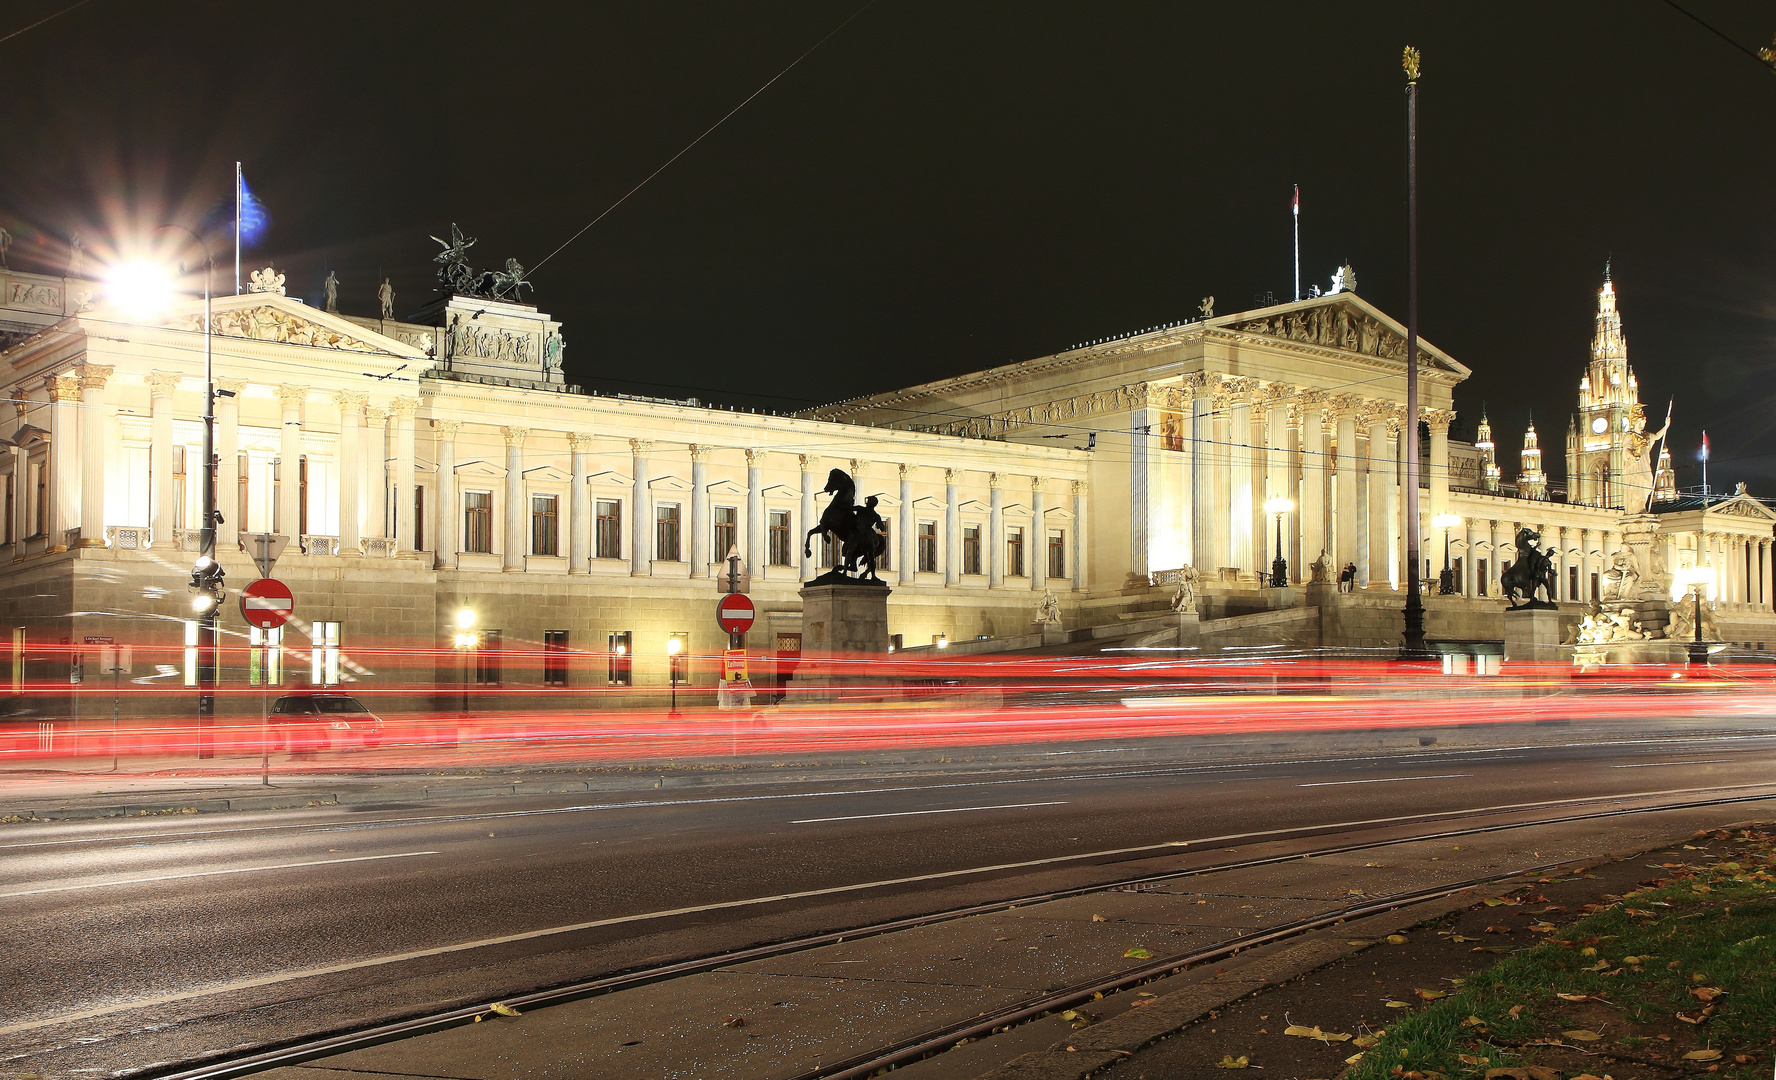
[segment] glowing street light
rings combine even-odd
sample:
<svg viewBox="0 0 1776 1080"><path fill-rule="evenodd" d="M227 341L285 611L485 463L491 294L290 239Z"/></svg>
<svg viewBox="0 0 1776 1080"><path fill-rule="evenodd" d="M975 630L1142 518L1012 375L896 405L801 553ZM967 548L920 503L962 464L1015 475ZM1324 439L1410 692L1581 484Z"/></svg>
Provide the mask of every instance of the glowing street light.
<svg viewBox="0 0 1776 1080"><path fill-rule="evenodd" d="M468 708L469 664L470 652L478 647L479 635L473 629L478 617L473 609L465 607L458 610L454 619L457 630L454 639L455 646L459 652L460 659L461 716L466 720Z"/></svg>
<svg viewBox="0 0 1776 1080"><path fill-rule="evenodd" d="M1696 566L1677 569L1673 575L1673 600L1680 599L1684 590L1688 590L1693 597L1694 611L1694 625L1692 641L1686 643L1687 662L1693 666L1708 665L1708 646L1703 637L1702 603L1705 590L1712 599L1716 584L1716 576L1712 567Z"/></svg>
<svg viewBox="0 0 1776 1080"><path fill-rule="evenodd" d="M1271 588L1286 588L1288 584L1288 568L1283 549L1282 520L1284 516L1295 508L1294 500L1280 496L1268 500L1264 505L1265 511L1273 515L1276 522L1276 543L1275 556L1272 561L1269 584Z"/></svg>
<svg viewBox="0 0 1776 1080"><path fill-rule="evenodd" d="M1445 513L1433 517L1432 526L1443 530L1445 545L1445 555L1443 567L1439 580L1439 595L1452 595L1456 591L1451 563L1449 530L1461 524L1463 519L1456 515Z"/></svg>
<svg viewBox="0 0 1776 1080"><path fill-rule="evenodd" d="M147 321L162 313L170 306L175 294L174 282L163 265L146 259L133 259L112 266L104 276L105 300L125 315L137 321Z"/></svg>
<svg viewBox="0 0 1776 1080"><path fill-rule="evenodd" d="M688 640L688 632L673 632L668 635L666 646L669 662L669 677L671 685L671 696L670 715L676 716L676 684L684 673L681 669L687 662L686 652Z"/></svg>

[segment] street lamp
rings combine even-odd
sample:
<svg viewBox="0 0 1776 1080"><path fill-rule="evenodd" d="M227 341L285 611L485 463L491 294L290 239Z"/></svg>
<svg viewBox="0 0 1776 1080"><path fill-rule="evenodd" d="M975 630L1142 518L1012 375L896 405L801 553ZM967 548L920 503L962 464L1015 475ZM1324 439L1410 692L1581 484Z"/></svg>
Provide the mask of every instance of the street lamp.
<svg viewBox="0 0 1776 1080"><path fill-rule="evenodd" d="M1402 659L1421 660L1433 658L1426 645L1425 614L1420 593L1420 550L1418 425L1420 420L1418 374L1418 306L1416 114L1421 57L1418 48L1406 47L1402 64L1406 75L1407 165L1407 318L1405 349L1406 400L1403 482L1405 493L1404 521L1406 534L1407 592L1403 613L1404 631L1400 655Z"/></svg>
<svg viewBox="0 0 1776 1080"><path fill-rule="evenodd" d="M1269 584L1271 588L1285 588L1288 584L1288 569L1283 548L1282 521L1283 516L1294 509L1295 503L1290 498L1278 496L1269 500L1264 505L1265 511L1273 515L1276 522L1276 543L1275 556L1272 561Z"/></svg>
<svg viewBox="0 0 1776 1080"><path fill-rule="evenodd" d="M1692 666L1704 666L1708 664L1708 643L1703 640L1702 604L1704 591L1713 593L1715 585L1715 574L1711 567L1696 566L1677 569L1673 576L1673 599L1680 599L1683 591L1687 589L1693 597L1694 623L1692 640L1686 643L1687 663Z"/></svg>
<svg viewBox="0 0 1776 1080"><path fill-rule="evenodd" d="M217 631L225 574L215 557L215 539L218 462L215 452L215 393L212 347L213 256L201 235L184 225L162 224L155 232L180 232L189 236L201 249L205 259L203 341L205 396L202 455L204 472L199 550L190 581L194 594L192 608L200 622L198 683L199 757L203 759L214 757L212 738L217 678ZM162 266L140 260L123 263L107 274L107 300L141 320L166 307L172 291L171 280Z"/></svg>
<svg viewBox="0 0 1776 1080"><path fill-rule="evenodd" d="M479 635L473 629L478 617L472 609L465 607L460 609L455 616L455 625L457 629L454 639L454 644L461 657L461 675L460 682L462 719L467 720L469 676L469 655L479 644Z"/></svg>
<svg viewBox="0 0 1776 1080"><path fill-rule="evenodd" d="M688 632L673 632L668 635L667 650L669 661L669 677L671 685L671 695L670 716L677 716L676 701L676 686L681 674L681 665L686 662L685 652L688 636Z"/></svg>
<svg viewBox="0 0 1776 1080"><path fill-rule="evenodd" d="M1433 517L1432 526L1443 530L1445 545L1443 569L1440 573L1438 595L1453 595L1456 591L1450 555L1450 543L1449 530L1461 524L1463 519L1456 515L1445 513Z"/></svg>

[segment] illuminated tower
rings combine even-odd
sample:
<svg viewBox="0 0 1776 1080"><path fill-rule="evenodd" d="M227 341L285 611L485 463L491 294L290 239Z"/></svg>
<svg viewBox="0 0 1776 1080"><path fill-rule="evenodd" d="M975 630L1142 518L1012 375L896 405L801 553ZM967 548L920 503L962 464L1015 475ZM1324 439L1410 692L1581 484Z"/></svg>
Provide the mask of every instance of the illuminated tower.
<svg viewBox="0 0 1776 1080"><path fill-rule="evenodd" d="M1521 468L1517 480L1518 493L1521 498L1540 501L1547 500L1547 474L1542 470L1541 452L1535 427L1532 419L1525 433L1521 458Z"/></svg>
<svg viewBox="0 0 1776 1080"><path fill-rule="evenodd" d="M1631 413L1639 404L1637 379L1627 361L1625 338L1607 263L1604 281L1600 291L1591 359L1579 388L1579 412L1567 448L1568 502L1607 507L1620 506L1623 500L1621 481L1627 463L1626 448Z"/></svg>
<svg viewBox="0 0 1776 1080"><path fill-rule="evenodd" d="M1483 461L1483 480L1485 491L1496 494L1500 488L1501 471L1497 463L1495 443L1492 438L1490 424L1483 407L1482 415L1478 423L1475 446L1481 452Z"/></svg>
<svg viewBox="0 0 1776 1080"><path fill-rule="evenodd" d="M1677 497L1675 477L1671 462L1671 455L1668 447L1661 447L1659 465L1655 480L1654 502L1671 500Z"/></svg>

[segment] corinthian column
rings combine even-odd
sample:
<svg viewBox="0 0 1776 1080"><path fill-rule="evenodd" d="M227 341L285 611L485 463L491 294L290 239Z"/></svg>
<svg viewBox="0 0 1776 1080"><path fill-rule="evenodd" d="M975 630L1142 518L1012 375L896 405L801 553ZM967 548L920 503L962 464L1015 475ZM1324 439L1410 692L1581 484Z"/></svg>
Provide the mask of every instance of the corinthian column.
<svg viewBox="0 0 1776 1080"><path fill-rule="evenodd" d="M1229 422L1228 445L1231 459L1230 484L1230 546L1231 564L1244 571L1261 573L1254 545L1254 526L1262 510L1254 475L1255 467L1252 439L1251 405L1257 382L1249 378L1227 379L1229 390Z"/></svg>
<svg viewBox="0 0 1776 1080"><path fill-rule="evenodd" d="M1072 543L1073 587L1083 593L1088 587L1088 543L1089 529L1087 512L1088 494L1087 480L1075 480L1072 485L1074 521Z"/></svg>
<svg viewBox="0 0 1776 1080"><path fill-rule="evenodd" d="M385 403L366 408L365 455L365 520L376 537L388 537L391 533L388 511L389 486L388 479L389 442L388 423L390 409Z"/></svg>
<svg viewBox="0 0 1776 1080"><path fill-rule="evenodd" d="M432 423L436 436L437 481L435 485L433 543L436 567L454 569L461 549L460 532L462 522L458 510L458 488L455 472L455 441L462 425L459 421L433 419Z"/></svg>
<svg viewBox="0 0 1776 1080"><path fill-rule="evenodd" d="M750 449L746 453L748 481L746 515L746 566L756 580L763 581L767 573L766 530L762 469L766 463L767 451ZM718 554L725 559L726 551Z"/></svg>
<svg viewBox="0 0 1776 1080"><path fill-rule="evenodd" d="M1192 506L1191 539L1188 564L1210 574L1221 564L1222 554L1216 546L1216 524L1225 521L1224 505L1215 502L1215 477L1224 458L1223 448L1216 442L1216 397L1220 388L1221 377L1209 372L1193 378L1194 396L1191 403L1190 438L1190 470L1186 487L1187 497Z"/></svg>
<svg viewBox="0 0 1776 1080"><path fill-rule="evenodd" d="M1265 407L1264 502L1277 498L1288 498L1291 494L1289 463L1289 407L1294 395L1293 388L1273 383L1264 389L1263 398ZM1299 556L1290 559L1285 553L1293 579L1299 580L1302 560ZM1260 558L1256 564L1261 579L1268 570L1269 560ZM1260 502L1261 522L1267 523L1272 519ZM1261 543L1257 546L1262 550L1266 545Z"/></svg>
<svg viewBox="0 0 1776 1080"><path fill-rule="evenodd" d="M362 419L367 395L360 392L343 391L336 394L340 413L339 458L339 554L348 557L362 557L360 499L363 451L362 442Z"/></svg>
<svg viewBox="0 0 1776 1080"><path fill-rule="evenodd" d="M417 551L416 504L416 448L415 415L418 403L415 399L401 398L393 401L391 406L395 419L395 469L394 484L396 548L398 554L404 555Z"/></svg>
<svg viewBox="0 0 1776 1080"><path fill-rule="evenodd" d="M1424 415L1430 434L1429 489L1429 510L1432 520L1447 512L1449 504L1449 458L1448 433L1456 414L1449 410L1426 409Z"/></svg>
<svg viewBox="0 0 1776 1080"><path fill-rule="evenodd" d="M586 434L570 432L566 435L570 448L572 483L570 504L569 574L589 574L591 557L591 498L589 488L589 454L592 436Z"/></svg>
<svg viewBox="0 0 1776 1080"><path fill-rule="evenodd" d="M527 547L525 531L525 497L523 473L523 444L529 433L528 428L501 427L506 447L505 521L502 571L515 572L524 570Z"/></svg>
<svg viewBox="0 0 1776 1080"><path fill-rule="evenodd" d="M173 396L181 380L178 373L153 371L147 377L151 395L151 440L150 455L152 522L152 548L167 550L175 547L173 532L174 511L173 500L173 448L172 410Z"/></svg>
<svg viewBox="0 0 1776 1080"><path fill-rule="evenodd" d="M1336 422L1336 455L1334 463L1334 542L1335 570L1341 572L1345 566L1356 563L1358 559L1358 539L1360 524L1357 493L1357 416L1362 400L1354 395L1341 395L1332 401Z"/></svg>
<svg viewBox="0 0 1776 1080"><path fill-rule="evenodd" d="M1047 532L1045 512L1045 495L1042 478L1031 477L1031 510L1032 532L1026 555L1028 562L1031 591L1042 592L1046 587L1047 564L1046 559Z"/></svg>
<svg viewBox="0 0 1776 1080"><path fill-rule="evenodd" d="M83 408L80 423L81 547L97 547L106 544L105 493L106 436L115 412L105 407L104 386L114 370L112 366L84 363L79 366L79 384Z"/></svg>
<svg viewBox="0 0 1776 1080"><path fill-rule="evenodd" d="M1326 488L1331 469L1327 458L1324 422L1326 395L1323 391L1306 391L1300 396L1301 474L1299 502L1300 540L1299 560L1303 568L1297 576L1307 577L1306 568L1319 558L1321 552L1329 549L1326 532Z"/></svg>
<svg viewBox="0 0 1776 1080"><path fill-rule="evenodd" d="M945 585L958 585L960 576L960 532L957 484L961 470L948 468L944 470L945 483L944 556Z"/></svg>
<svg viewBox="0 0 1776 1080"><path fill-rule="evenodd" d="M1366 589L1376 582L1388 579L1391 525L1389 514L1394 477L1392 436L1390 432L1391 407L1377 402L1375 407L1368 409L1364 417L1368 434L1367 469L1368 504L1367 557L1359 560L1359 580Z"/></svg>
<svg viewBox="0 0 1776 1080"><path fill-rule="evenodd" d="M990 495L989 524L990 541L989 562L989 588L1003 587L1005 571L1005 549L1006 539L1003 512L1002 473L990 473L988 479Z"/></svg>
<svg viewBox="0 0 1776 1080"><path fill-rule="evenodd" d="M805 533L817 524L814 481L822 460L816 455L803 454L798 456L801 497L801 514L800 527L803 533L802 550L812 553L799 556L801 569L800 577L804 582L818 576L818 550L812 547Z"/></svg>
<svg viewBox="0 0 1776 1080"><path fill-rule="evenodd" d="M900 503L899 526L899 580L903 585L914 582L916 569L916 545L912 481L908 464L900 464L898 468Z"/></svg>
<svg viewBox="0 0 1776 1080"><path fill-rule="evenodd" d="M50 520L48 524L47 551L58 552L66 549L68 532L74 529L80 519L81 478L77 464L79 447L78 413L81 394L78 376L71 372L47 377L45 381L51 404L51 438L49 453Z"/></svg>
<svg viewBox="0 0 1776 1080"><path fill-rule="evenodd" d="M649 534L652 512L649 494L647 475L650 467L648 457L654 444L651 440L631 438L629 442L632 450L632 486L633 518L631 552L631 576L651 576L651 544Z"/></svg>
<svg viewBox="0 0 1776 1080"><path fill-rule="evenodd" d="M217 378L213 381L217 392L215 409L217 421L216 450L218 456L217 509L222 519L216 527L216 543L218 550L228 551L238 550L240 532L246 525L246 507L239 504L239 397L247 385L245 380Z"/></svg>
<svg viewBox="0 0 1776 1080"><path fill-rule="evenodd" d="M689 446L691 461L690 531L689 556L690 568L689 577L701 578L709 576L709 563L714 559L726 558L727 552L711 552L710 547L712 533L707 488L707 462L710 447L694 444Z"/></svg>

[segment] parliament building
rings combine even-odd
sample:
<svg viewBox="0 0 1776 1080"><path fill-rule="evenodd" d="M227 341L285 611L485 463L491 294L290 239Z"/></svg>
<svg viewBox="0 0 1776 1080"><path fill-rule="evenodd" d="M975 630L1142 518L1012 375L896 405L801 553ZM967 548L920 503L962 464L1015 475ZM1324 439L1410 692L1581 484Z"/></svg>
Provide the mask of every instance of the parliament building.
<svg viewBox="0 0 1776 1080"><path fill-rule="evenodd" d="M1399 645L1407 527L1420 529L1429 637L1481 651L1504 635L1496 580L1520 526L1536 530L1555 563L1560 603L1580 610L1602 596L1631 494L1633 420L1645 421L1610 280L1602 284L1591 356L1570 359L1580 394L1568 438L1566 489L1548 481L1532 426L1515 477L1507 480L1484 417L1473 442L1451 442L1452 393L1470 369L1421 340L1419 418L1405 417L1405 334L1400 322L1351 291L1169 326L1018 363L785 415L739 411L697 402L583 392L563 379L563 327L535 305L448 293L404 321L338 314L288 295L273 269L254 273L252 289L215 299L209 326L195 297L150 320L126 316L97 280L0 269L0 366L14 414L1 430L0 572L14 687L73 674L88 642L135 642L134 679L191 680L189 580L198 543L206 346L214 355L220 556L232 600L223 607L224 644L282 645L278 685L454 683L457 614L476 617L475 680L498 687L608 691L665 684L669 635L703 656L726 647L713 614L734 553L760 616L744 643L763 670L800 654L800 586L832 562L822 544L803 555L829 469L846 470L887 520L890 634L902 650L1084 652L1112 645L1179 646L1164 628L1180 578L1194 579L1202 654L1289 646L1382 656ZM1757 651L1774 642L1771 509L1747 494L1679 497L1663 467L1657 477L1663 565L1714 567L1718 636ZM272 572L295 591L295 615L279 641L245 626L231 596L258 575L247 539L262 533L289 538ZM1404 454L1421 457L1421 522L1404 521ZM268 676L233 651L222 684L260 684ZM1267 588L1279 524L1292 588ZM1060 602L1061 632L1039 635L1037 609L1048 592ZM1446 525L1454 592L1437 595L1446 533Z"/></svg>

